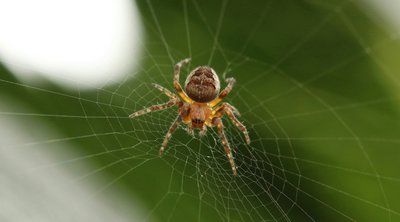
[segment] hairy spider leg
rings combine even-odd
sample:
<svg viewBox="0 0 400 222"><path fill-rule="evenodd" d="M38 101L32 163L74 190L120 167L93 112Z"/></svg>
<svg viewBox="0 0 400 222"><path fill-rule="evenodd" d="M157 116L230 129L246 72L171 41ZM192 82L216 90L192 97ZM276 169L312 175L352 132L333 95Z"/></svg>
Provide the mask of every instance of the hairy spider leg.
<svg viewBox="0 0 400 222"><path fill-rule="evenodd" d="M177 96L164 87L155 83L151 84L157 89L172 99L176 99L177 97Z"/></svg>
<svg viewBox="0 0 400 222"><path fill-rule="evenodd" d="M174 98L176 99L169 100L168 102L161 104L151 106L138 111L133 113L129 115L129 118L136 118L134 117L140 116L146 114L150 112L163 110L173 106L174 105L178 104L180 102L178 98Z"/></svg>
<svg viewBox="0 0 400 222"><path fill-rule="evenodd" d="M186 123L187 125L187 126L186 130L189 135L194 136L194 132L193 127L191 123L190 121L190 123Z"/></svg>
<svg viewBox="0 0 400 222"><path fill-rule="evenodd" d="M190 104L181 102L179 106L179 114L182 118L182 122L186 124L186 130L189 135L194 136L194 132L192 124L192 121L190 115Z"/></svg>
<svg viewBox="0 0 400 222"><path fill-rule="evenodd" d="M199 137L200 135L202 137L206 135L207 131L207 128L205 123L199 133Z"/></svg>
<svg viewBox="0 0 400 222"><path fill-rule="evenodd" d="M233 173L234 176L237 176L237 172L234 160L232 154L230 146L228 141L224 132L224 126L220 118L217 117L213 119L213 124L217 126L218 128L218 132L222 142L226 154L230 163Z"/></svg>
<svg viewBox="0 0 400 222"><path fill-rule="evenodd" d="M209 103L210 107L214 107L215 106L220 102L222 101L222 99L226 97L231 91L233 87L236 82L237 81L233 78L228 78L225 80L228 84L225 89L221 91L218 97L213 101Z"/></svg>
<svg viewBox="0 0 400 222"><path fill-rule="evenodd" d="M230 104L225 102L224 105L225 103L225 107L226 106L230 109L232 110L230 111L234 112L232 113L239 117L241 116L241 115L237 108Z"/></svg>
<svg viewBox="0 0 400 222"><path fill-rule="evenodd" d="M181 123L182 119L183 118L179 115L172 124L169 129L165 137L161 147L159 151L159 155L162 156L163 152L167 145L172 135L177 128L180 123Z"/></svg>
<svg viewBox="0 0 400 222"><path fill-rule="evenodd" d="M177 91L179 95L185 102L190 104L194 102L186 95L186 94L183 90L180 84L179 85L179 80L180 70L182 66L190 62L191 59L189 58L185 58L187 59L182 60L175 65L174 76L174 83L173 81L174 86Z"/></svg>
<svg viewBox="0 0 400 222"><path fill-rule="evenodd" d="M215 112L214 116L216 117L220 117L225 113L235 125L239 130L241 130L245 137L247 144L250 144L250 140L247 129L246 128L236 117L234 114L236 109L231 105L228 103L222 103L221 105L215 108L214 112ZM232 109L233 108L235 109Z"/></svg>

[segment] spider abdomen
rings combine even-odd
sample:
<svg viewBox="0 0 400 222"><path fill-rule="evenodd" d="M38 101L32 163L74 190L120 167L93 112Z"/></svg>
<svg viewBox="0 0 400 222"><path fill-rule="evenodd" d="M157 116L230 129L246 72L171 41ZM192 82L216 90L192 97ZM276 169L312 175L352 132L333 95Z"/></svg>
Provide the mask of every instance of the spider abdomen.
<svg viewBox="0 0 400 222"><path fill-rule="evenodd" d="M200 103L204 103L209 102L213 100L218 96L220 89L220 84L219 79L215 72L212 68L204 66L200 66L193 70L189 75L186 80L185 87L185 91L188 96L193 100Z"/></svg>

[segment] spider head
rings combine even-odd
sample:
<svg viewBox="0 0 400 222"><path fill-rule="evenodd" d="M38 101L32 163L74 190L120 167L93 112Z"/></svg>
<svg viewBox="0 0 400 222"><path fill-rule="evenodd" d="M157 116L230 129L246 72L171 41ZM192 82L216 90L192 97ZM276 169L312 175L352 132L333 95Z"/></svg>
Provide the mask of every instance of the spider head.
<svg viewBox="0 0 400 222"><path fill-rule="evenodd" d="M218 76L212 68L204 66L201 66L194 69L188 76L185 82L185 91L188 96L193 100L197 102L204 103L209 102L213 100L218 96L220 89L220 82Z"/></svg>

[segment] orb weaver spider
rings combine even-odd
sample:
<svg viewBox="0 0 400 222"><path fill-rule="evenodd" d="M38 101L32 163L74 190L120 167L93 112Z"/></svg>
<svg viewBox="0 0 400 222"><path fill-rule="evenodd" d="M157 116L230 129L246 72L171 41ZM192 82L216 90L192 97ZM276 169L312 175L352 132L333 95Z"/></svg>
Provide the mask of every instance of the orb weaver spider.
<svg viewBox="0 0 400 222"><path fill-rule="evenodd" d="M175 105L178 106L178 115L170 127L165 137L159 152L161 157L173 133L181 122L187 125L187 132L192 135L194 127L200 129L200 135L205 135L208 127L217 127L219 136L221 140L232 169L234 176L236 176L237 172L230 145L224 131L224 127L221 118L225 113L230 119L244 134L247 144L250 144L250 139L246 127L235 117L240 115L239 111L233 106L226 102L219 104L231 91L236 81L233 77L226 79L227 87L220 92L220 82L218 76L211 67L204 66L200 66L191 71L185 82L185 89L183 90L179 82L180 71L181 67L190 62L190 57L177 63L175 67L173 84L179 96L179 97L165 88L157 84L152 85L171 99L167 102L159 105L154 105L131 114L128 118L133 118L150 112L163 110L171 107Z"/></svg>

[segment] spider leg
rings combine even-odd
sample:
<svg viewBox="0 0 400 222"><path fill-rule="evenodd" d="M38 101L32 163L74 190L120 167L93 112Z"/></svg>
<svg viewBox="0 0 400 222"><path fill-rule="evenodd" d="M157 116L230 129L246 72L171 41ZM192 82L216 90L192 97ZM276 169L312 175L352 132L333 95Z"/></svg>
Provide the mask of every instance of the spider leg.
<svg viewBox="0 0 400 222"><path fill-rule="evenodd" d="M225 113L235 125L237 128L241 130L245 137L247 144L250 144L250 139L246 127L236 118L235 113L238 112L237 109L228 103L224 103L215 109L216 111L215 115L216 117L220 117Z"/></svg>
<svg viewBox="0 0 400 222"><path fill-rule="evenodd" d="M224 106L225 106L232 111L233 115L234 113L235 115L240 117L241 115L237 108L230 104L225 102L224 104L223 102Z"/></svg>
<svg viewBox="0 0 400 222"><path fill-rule="evenodd" d="M179 112L182 118L182 122L183 122L187 125L186 130L189 135L194 136L194 132L192 124L192 122L189 115L190 115L190 104L181 102L182 103L178 104L179 108Z"/></svg>
<svg viewBox="0 0 400 222"><path fill-rule="evenodd" d="M133 113L129 115L129 118L135 118L135 117L143 115L149 113L149 112L158 111L169 108L170 107L179 103L179 99L175 98L165 103L157 105L153 105L153 106L146 108L143 109Z"/></svg>
<svg viewBox="0 0 400 222"><path fill-rule="evenodd" d="M234 176L237 176L237 172L236 167L234 161L229 143L224 132L224 126L220 118L217 117L213 119L213 125L218 127L218 132L225 150L227 156L231 166L233 173Z"/></svg>
<svg viewBox="0 0 400 222"><path fill-rule="evenodd" d="M201 137L205 136L205 135L207 132L207 128L205 124L204 124L202 128L199 133L200 138Z"/></svg>
<svg viewBox="0 0 400 222"><path fill-rule="evenodd" d="M162 156L163 152L167 145L172 135L180 123L181 123L182 119L180 115L179 115L172 124L169 129L165 137L161 147L159 151L159 155Z"/></svg>
<svg viewBox="0 0 400 222"><path fill-rule="evenodd" d="M173 83L175 88L177 91L179 95L184 101L188 103L192 103L192 100L186 95L181 86L179 83L179 79L180 71L181 67L186 64L192 59L189 58L185 58L187 59L182 60L175 65L174 75L174 79Z"/></svg>
<svg viewBox="0 0 400 222"><path fill-rule="evenodd" d="M188 134L192 136L194 136L194 131L191 123L189 123L188 122L187 127L186 129Z"/></svg>
<svg viewBox="0 0 400 222"><path fill-rule="evenodd" d="M157 89L172 99L176 99L177 97L177 96L164 87L160 85L153 83L152 85Z"/></svg>
<svg viewBox="0 0 400 222"><path fill-rule="evenodd" d="M215 100L210 103L210 106L213 107L216 105L224 98L230 93L233 87L236 82L237 81L233 78L228 78L225 80L228 84L225 89L220 92L219 96Z"/></svg>

